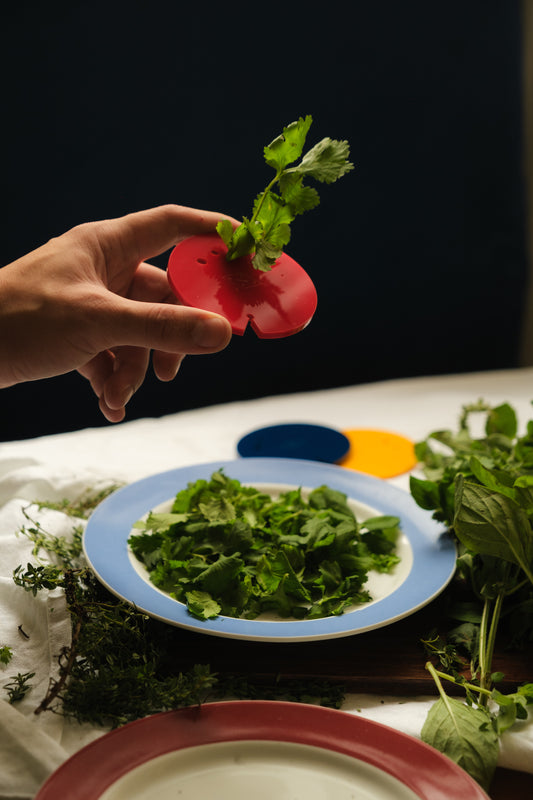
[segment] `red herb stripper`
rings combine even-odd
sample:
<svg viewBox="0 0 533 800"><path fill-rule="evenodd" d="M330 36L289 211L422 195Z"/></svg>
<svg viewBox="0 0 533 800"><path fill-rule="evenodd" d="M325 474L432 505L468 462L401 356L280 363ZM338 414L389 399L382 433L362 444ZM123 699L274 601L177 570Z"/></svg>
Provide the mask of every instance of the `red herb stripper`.
<svg viewBox="0 0 533 800"><path fill-rule="evenodd" d="M177 245L170 254L167 270L168 281L174 293L182 304L218 313L228 319L235 334L243 335L249 323L259 338L267 339L283 338L300 332L311 321L317 306L317 292L309 276L298 263L283 252L270 271L261 271L254 268L250 255L231 261L226 260L227 247L218 235L188 237Z"/></svg>

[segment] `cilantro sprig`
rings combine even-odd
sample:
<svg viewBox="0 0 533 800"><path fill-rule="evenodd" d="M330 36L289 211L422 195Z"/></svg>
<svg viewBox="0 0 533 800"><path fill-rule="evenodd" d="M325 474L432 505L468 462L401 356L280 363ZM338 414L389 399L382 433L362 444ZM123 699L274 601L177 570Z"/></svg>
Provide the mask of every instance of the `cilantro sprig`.
<svg viewBox="0 0 533 800"><path fill-rule="evenodd" d="M296 216L317 206L321 202L316 188L304 184L304 179L312 178L319 182L331 184L354 168L349 159L349 143L345 141L324 138L302 156L307 135L313 118L309 115L286 126L281 134L264 148L264 157L267 164L275 170L275 175L265 188L256 198L250 218L244 217L242 222L235 230L229 220L221 220L217 226L217 231L229 249L226 258L230 261L251 254L253 266L262 271L270 270L290 240L290 225Z"/></svg>
<svg viewBox="0 0 533 800"><path fill-rule="evenodd" d="M153 513L135 525L143 532L130 535L129 543L136 557L144 563L155 585L186 605L193 616L203 620L222 615L252 619L265 612L271 612L284 618L309 619L342 614L346 607L371 600L365 586L369 571L389 572L399 560L394 551L400 523L398 517L380 516L359 522L350 508L345 495L326 486L316 488L305 499L300 489L292 489L274 498L254 487L246 486L218 471L208 480L199 480L177 493L170 513Z"/></svg>

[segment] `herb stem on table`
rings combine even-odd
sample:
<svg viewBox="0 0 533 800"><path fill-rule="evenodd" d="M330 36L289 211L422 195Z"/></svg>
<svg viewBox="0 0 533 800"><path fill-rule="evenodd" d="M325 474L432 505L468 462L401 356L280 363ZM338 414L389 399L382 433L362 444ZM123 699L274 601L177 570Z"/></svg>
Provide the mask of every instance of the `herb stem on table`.
<svg viewBox="0 0 533 800"><path fill-rule="evenodd" d="M428 661L425 666L435 682L441 696L445 695L441 680L445 680L459 686L484 696L488 699L490 698L492 694L491 690L483 688L479 685L462 680L459 680L452 675L436 669L432 662Z"/></svg>

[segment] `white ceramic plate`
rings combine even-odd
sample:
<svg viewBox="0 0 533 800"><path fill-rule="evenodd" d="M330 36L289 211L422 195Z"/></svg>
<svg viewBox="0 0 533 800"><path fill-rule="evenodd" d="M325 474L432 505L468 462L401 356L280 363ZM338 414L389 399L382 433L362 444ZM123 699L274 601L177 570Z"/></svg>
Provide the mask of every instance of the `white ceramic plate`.
<svg viewBox="0 0 533 800"><path fill-rule="evenodd" d="M309 641L352 635L384 626L411 614L431 601L445 588L454 573L456 554L455 545L444 529L433 520L428 512L419 508L409 494L381 480L333 465L294 459L248 458L243 460L215 462L176 469L146 478L119 490L104 501L90 517L83 539L85 557L98 578L111 592L157 619L199 632L226 637L263 641ZM170 503L179 491L200 478L208 479L219 468L228 476L259 487L284 488L297 486L312 489L324 484L345 493L360 518L370 514L395 515L400 518L402 534L398 549L401 561L390 575L371 575L367 586L373 598L372 602L359 605L341 615L310 620L291 620L269 619L244 620L220 615L213 620L200 621L190 615L185 606L158 589L151 583L146 572L129 551L128 542L134 523L150 511Z"/></svg>

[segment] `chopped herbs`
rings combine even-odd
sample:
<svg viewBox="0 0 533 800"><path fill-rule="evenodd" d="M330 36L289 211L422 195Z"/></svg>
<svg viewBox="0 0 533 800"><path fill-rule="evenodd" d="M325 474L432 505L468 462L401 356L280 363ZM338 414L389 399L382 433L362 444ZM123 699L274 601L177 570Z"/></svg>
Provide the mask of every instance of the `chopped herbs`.
<svg viewBox="0 0 533 800"><path fill-rule="evenodd" d="M135 524L135 528L143 532L131 534L129 541L132 551L145 566L154 585L186 605L193 616L203 620L221 615L253 619L266 612L285 618L308 619L341 614L352 605L369 601L371 596L364 587L369 571L389 572L399 560L394 550L400 526L398 517L380 516L359 523L343 493L324 486L314 489L306 500L300 487L284 492L276 499L254 487L246 486L218 471L208 480L199 480L177 493L169 513L150 513L146 519Z"/></svg>
<svg viewBox="0 0 533 800"><path fill-rule="evenodd" d="M324 183L332 183L352 169L354 165L348 161L349 150L348 142L324 138L308 151L298 164L293 163L301 158L307 134L312 123L312 116L306 116L284 128L282 134L264 148L264 157L267 164L275 170L275 176L255 200L251 219L244 217L242 222L235 230L229 220L222 220L217 227L217 231L228 247L227 259L232 260L247 255L252 255L253 266L260 271L268 271L281 255L284 247L290 241L290 225L296 216L317 206L319 202L318 192L312 187L304 185L303 181L309 177ZM272 191L277 184L278 193Z"/></svg>

